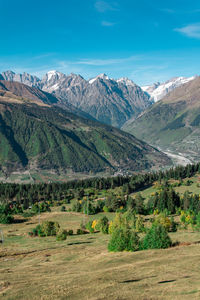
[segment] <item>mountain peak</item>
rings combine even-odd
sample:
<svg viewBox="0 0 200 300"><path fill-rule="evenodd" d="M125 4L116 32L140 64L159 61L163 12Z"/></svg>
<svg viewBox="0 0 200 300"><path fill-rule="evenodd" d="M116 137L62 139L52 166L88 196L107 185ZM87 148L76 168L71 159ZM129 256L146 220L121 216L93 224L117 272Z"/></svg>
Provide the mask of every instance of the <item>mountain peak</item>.
<svg viewBox="0 0 200 300"><path fill-rule="evenodd" d="M109 80L109 78L105 73L101 73L103 74L100 74L94 78L93 78L89 80L89 84L91 84L97 80L98 79Z"/></svg>
<svg viewBox="0 0 200 300"><path fill-rule="evenodd" d="M176 77L172 78L166 82L160 83L159 82L149 86L146 86L142 87L143 91L147 92L155 102L156 102L160 100L164 97L170 92L177 88L178 87L195 79L198 76L187 77L179 76L181 77Z"/></svg>
<svg viewBox="0 0 200 300"><path fill-rule="evenodd" d="M121 83L127 86L135 86L136 85L133 81L126 77L121 77L123 78L120 78L116 81L119 83Z"/></svg>
<svg viewBox="0 0 200 300"><path fill-rule="evenodd" d="M59 78L64 75L64 74L58 71L54 70L49 70L51 71L47 72L45 76L44 76L47 81L50 81L52 77L56 77Z"/></svg>

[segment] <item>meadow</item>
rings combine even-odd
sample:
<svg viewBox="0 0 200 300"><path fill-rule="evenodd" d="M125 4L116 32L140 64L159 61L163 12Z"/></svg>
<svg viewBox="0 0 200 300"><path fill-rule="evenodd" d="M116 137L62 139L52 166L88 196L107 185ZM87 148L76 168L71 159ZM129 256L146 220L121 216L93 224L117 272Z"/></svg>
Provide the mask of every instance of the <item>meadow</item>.
<svg viewBox="0 0 200 300"><path fill-rule="evenodd" d="M63 228L73 229L75 233L81 222L101 217L104 213L93 216L86 216L81 213L71 212L61 212L59 207L54 207L51 212L47 212L40 215L40 220L38 215L34 216L23 222L21 217L17 216L18 223L7 225L0 225L4 235L4 242L0 247L0 298L7 300L28 299L129 299L200 299L200 280L199 276L200 268L198 262L200 258L200 233L187 229L169 234L173 242L180 241L179 245L167 249L157 250L149 250L134 252L120 252L116 253L108 252L107 247L110 236L99 233L68 236L66 241L56 241L56 237L29 237L28 232L40 222L47 220L58 221ZM115 213L106 213L107 217L112 220Z"/></svg>

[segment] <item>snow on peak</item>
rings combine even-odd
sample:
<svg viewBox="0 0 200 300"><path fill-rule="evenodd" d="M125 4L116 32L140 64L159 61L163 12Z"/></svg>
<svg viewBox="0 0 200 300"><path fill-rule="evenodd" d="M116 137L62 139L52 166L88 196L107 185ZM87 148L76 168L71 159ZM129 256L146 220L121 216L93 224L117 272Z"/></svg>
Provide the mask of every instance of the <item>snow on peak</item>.
<svg viewBox="0 0 200 300"><path fill-rule="evenodd" d="M109 78L106 74L102 73L103 74L100 74L96 77L89 80L89 84L91 84L97 80L99 78L105 80L109 80Z"/></svg>
<svg viewBox="0 0 200 300"><path fill-rule="evenodd" d="M126 77L123 77L117 80L118 83L121 83L127 86L135 86L135 83L133 81Z"/></svg>
<svg viewBox="0 0 200 300"><path fill-rule="evenodd" d="M50 70L52 71L47 72L46 77L47 75L47 79L48 81L51 80L52 77L54 76L58 76L58 78L61 77L62 73L59 72L55 70Z"/></svg>
<svg viewBox="0 0 200 300"><path fill-rule="evenodd" d="M159 101L160 100L170 92L176 88L196 78L196 76L191 76L193 77L176 77L169 80L163 83L155 83L154 85L150 86L144 86L142 87L143 91L147 92L155 102Z"/></svg>

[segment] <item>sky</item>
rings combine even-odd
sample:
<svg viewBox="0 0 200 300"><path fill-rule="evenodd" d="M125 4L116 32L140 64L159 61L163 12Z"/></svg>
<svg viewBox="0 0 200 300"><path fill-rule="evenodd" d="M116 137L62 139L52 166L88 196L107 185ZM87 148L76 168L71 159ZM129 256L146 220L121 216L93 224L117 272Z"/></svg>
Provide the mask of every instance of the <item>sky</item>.
<svg viewBox="0 0 200 300"><path fill-rule="evenodd" d="M191 76L200 74L200 0L169 0L165 1L157 0L102 0L31 0L0 0L1 15L0 20L1 29L0 38L0 72L7 70L12 70L17 73L27 72L41 77L50 70L56 70L66 74L77 73L88 79L96 76L101 73L105 73L112 78L128 77L141 86L159 81L161 82L177 76Z"/></svg>

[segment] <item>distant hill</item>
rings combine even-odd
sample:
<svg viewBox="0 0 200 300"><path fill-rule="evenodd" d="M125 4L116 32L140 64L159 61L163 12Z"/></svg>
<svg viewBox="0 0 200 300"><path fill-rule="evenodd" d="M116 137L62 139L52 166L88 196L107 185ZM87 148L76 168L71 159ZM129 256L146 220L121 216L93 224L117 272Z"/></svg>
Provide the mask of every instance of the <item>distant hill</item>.
<svg viewBox="0 0 200 300"><path fill-rule="evenodd" d="M34 88L27 87L23 84L2 81L0 84L0 168L3 172L10 173L14 171L33 170L58 170L65 173L70 172L96 172L108 170L118 170L139 171L164 166L172 162L162 153L131 135L109 126L100 124L99 122L80 117L56 106L52 106L48 98L48 94L39 94L42 92ZM31 91L35 91L33 95L27 94Z"/></svg>
<svg viewBox="0 0 200 300"><path fill-rule="evenodd" d="M135 120L131 120L124 125L123 129L133 134L139 138L144 140L154 146L159 147L163 150L171 150L177 154L181 153L189 159L199 161L200 149L200 77L197 78L177 88L166 96L164 99L156 103L143 114Z"/></svg>
<svg viewBox="0 0 200 300"><path fill-rule="evenodd" d="M101 74L90 80L85 80L82 76L74 74L66 75L56 71L49 71L41 80L35 76L26 73L20 74L16 74L10 70L2 73L3 79L11 81L16 81L39 88L44 91L52 93L59 99L59 104L61 104L63 108L70 104L92 116L100 122L120 128L128 119L135 118L148 107L152 104L152 100L149 100L150 96L132 81L126 78L123 78L116 80L108 78L105 74Z"/></svg>

